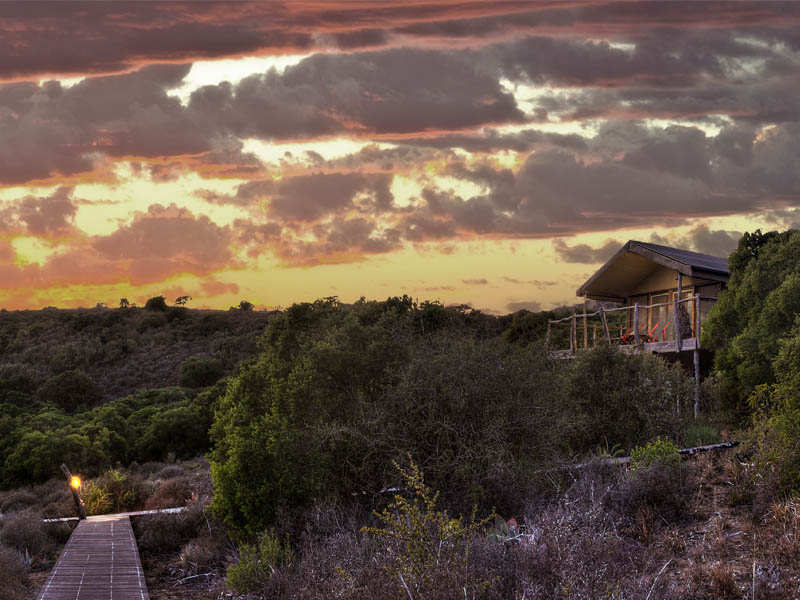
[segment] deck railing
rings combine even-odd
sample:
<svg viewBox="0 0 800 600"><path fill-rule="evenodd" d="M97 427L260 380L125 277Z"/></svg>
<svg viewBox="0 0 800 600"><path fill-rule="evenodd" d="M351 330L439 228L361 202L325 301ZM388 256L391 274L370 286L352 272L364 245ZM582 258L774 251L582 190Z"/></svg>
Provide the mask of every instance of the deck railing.
<svg viewBox="0 0 800 600"><path fill-rule="evenodd" d="M680 351L684 349L699 349L700 344L701 310L701 301L716 301L716 298L703 298L699 294L686 298L682 298L668 302L645 305L638 303L627 306L608 308L601 307L593 312L575 313L565 318L548 321L546 344L549 349L553 340L554 327L568 326L569 346L568 350L571 355L581 347L586 348L596 345L598 339L605 339L608 343L635 348L650 344L656 344L660 347L658 351ZM660 308L666 308L663 314L668 315L666 322L648 323L647 318L642 322L641 315ZM687 305L688 324L685 317L682 322L679 307L683 304ZM693 340L690 348L682 348L682 342L689 339ZM562 347L553 350L566 351Z"/></svg>

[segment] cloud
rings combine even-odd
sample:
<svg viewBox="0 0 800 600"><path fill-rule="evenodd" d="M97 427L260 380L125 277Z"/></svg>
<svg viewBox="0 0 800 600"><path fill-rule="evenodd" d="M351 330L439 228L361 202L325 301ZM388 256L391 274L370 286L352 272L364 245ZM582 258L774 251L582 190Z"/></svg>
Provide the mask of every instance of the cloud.
<svg viewBox="0 0 800 600"><path fill-rule="evenodd" d="M474 278L472 279L463 279L462 282L466 285L487 285L489 281L485 278Z"/></svg>
<svg viewBox="0 0 800 600"><path fill-rule="evenodd" d="M212 277L203 280L201 284L201 288L204 294L208 296L216 296L224 294L235 294L239 292L239 286L233 282L223 282Z"/></svg>
<svg viewBox="0 0 800 600"><path fill-rule="evenodd" d="M495 74L484 70L469 57L454 53L399 48L381 51L346 54L315 54L279 73L275 70L247 77L234 86L226 82L215 86L205 86L192 93L189 102L189 110L217 128L241 137L292 139L324 136L342 132L394 134L436 130L456 130L491 123L522 123L523 116L511 94L503 90Z"/></svg>
<svg viewBox="0 0 800 600"><path fill-rule="evenodd" d="M509 313L517 312L523 310L531 312L540 312L542 309L542 304L536 301L513 301L507 303L506 307Z"/></svg>
<svg viewBox="0 0 800 600"><path fill-rule="evenodd" d="M553 286L558 285L559 281L541 280L521 280L513 277L503 276L502 279L507 282L518 285L522 284L527 285L532 285L538 288L542 289Z"/></svg>
<svg viewBox="0 0 800 600"><path fill-rule="evenodd" d="M737 247L743 232L723 230L712 230L705 224L700 224L690 230L686 236L670 237L663 237L655 233L651 235L651 241L663 245L671 246L720 257L728 257Z"/></svg>
<svg viewBox="0 0 800 600"><path fill-rule="evenodd" d="M43 198L28 196L21 201L19 208L19 219L26 225L28 233L35 236L49 236L65 234L71 231L73 227L73 221L77 210L71 199L72 188L61 186L51 196Z"/></svg>
<svg viewBox="0 0 800 600"><path fill-rule="evenodd" d="M609 259L616 252L620 249L621 245L619 242L609 239L600 248L593 248L586 244L579 244L572 246L568 246L562 239L556 239L551 243L558 259L564 262L589 264L602 263Z"/></svg>
<svg viewBox="0 0 800 600"><path fill-rule="evenodd" d="M171 205L167 207L155 204L149 207L146 213L137 214L130 225L122 226L111 234L93 239L92 247L101 259L125 265L132 284L138 284L155 281L177 273L189 273L197 275L205 275L235 263L229 244L232 240L229 230L218 226L205 216L195 217L190 211Z"/></svg>
<svg viewBox="0 0 800 600"><path fill-rule="evenodd" d="M346 3L255 3L204 2L190 7L180 2L138 3L123 1L111 3L78 2L45 4L0 4L0 30L7 47L0 59L0 78L15 78L55 74L114 73L152 62L186 62L201 59L401 46L422 46L430 48L479 47L493 41L524 36L554 36L554 46L533 45L505 58L530 61L527 69L535 74L545 70L568 74L577 82L593 76L606 78L659 68L667 78L682 74L689 62L708 68L713 47L709 41L723 36L729 29L746 27L751 31L774 29L773 38L793 44L792 27L798 23L798 10L787 4L741 2L725 5L723 10L711 3L665 3L642 8L613 1L584 3L552 2L535 3L507 0L500 2L437 2L432 0L410 4L394 2ZM565 38L569 36L599 40L625 38L643 40L642 47L628 53L600 41L584 45ZM686 38L702 41L710 50L690 52ZM664 46L647 44L648 36L655 34ZM560 53L551 61L539 55L556 52Z"/></svg>
<svg viewBox="0 0 800 600"><path fill-rule="evenodd" d="M28 195L19 200L8 202L4 208L0 210L0 232L14 233L47 238L51 238L75 233L74 226L74 218L78 209L72 197L73 187L60 186L50 196L42 197Z"/></svg>

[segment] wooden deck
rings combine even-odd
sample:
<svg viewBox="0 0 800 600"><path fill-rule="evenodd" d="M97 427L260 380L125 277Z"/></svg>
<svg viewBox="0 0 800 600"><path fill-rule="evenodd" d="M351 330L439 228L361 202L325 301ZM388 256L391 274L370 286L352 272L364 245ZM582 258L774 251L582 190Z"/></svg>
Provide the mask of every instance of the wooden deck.
<svg viewBox="0 0 800 600"><path fill-rule="evenodd" d="M674 340L670 341L634 344L621 344L616 346L620 351L631 354L634 353L673 353L678 351L677 344ZM697 342L696 338L692 337L681 340L680 351L694 351L697 347ZM550 352L550 355L555 358L573 358L575 355L573 351L568 350L555 350Z"/></svg>
<svg viewBox="0 0 800 600"><path fill-rule="evenodd" d="M89 518L80 522L74 531L36 600L149 600L137 546L128 516L110 515Z"/></svg>

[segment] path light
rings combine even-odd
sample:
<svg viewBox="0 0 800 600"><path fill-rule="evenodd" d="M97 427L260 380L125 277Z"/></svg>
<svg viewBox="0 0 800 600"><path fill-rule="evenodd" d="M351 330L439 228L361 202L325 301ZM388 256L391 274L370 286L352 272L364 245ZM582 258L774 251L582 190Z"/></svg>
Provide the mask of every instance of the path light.
<svg viewBox="0 0 800 600"><path fill-rule="evenodd" d="M68 467L64 464L61 464L61 469L65 476L69 484L78 514L79 519L85 519L86 517L85 507L79 495L79 490L82 483L80 477L72 475Z"/></svg>

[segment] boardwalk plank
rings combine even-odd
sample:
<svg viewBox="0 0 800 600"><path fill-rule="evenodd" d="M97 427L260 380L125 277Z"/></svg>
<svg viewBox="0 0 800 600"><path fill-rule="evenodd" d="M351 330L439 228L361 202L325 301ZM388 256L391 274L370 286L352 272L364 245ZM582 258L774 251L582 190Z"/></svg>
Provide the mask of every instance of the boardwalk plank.
<svg viewBox="0 0 800 600"><path fill-rule="evenodd" d="M149 600L139 555L129 517L116 515L105 517L92 517L81 522L73 532L59 559L41 590L37 600Z"/></svg>

